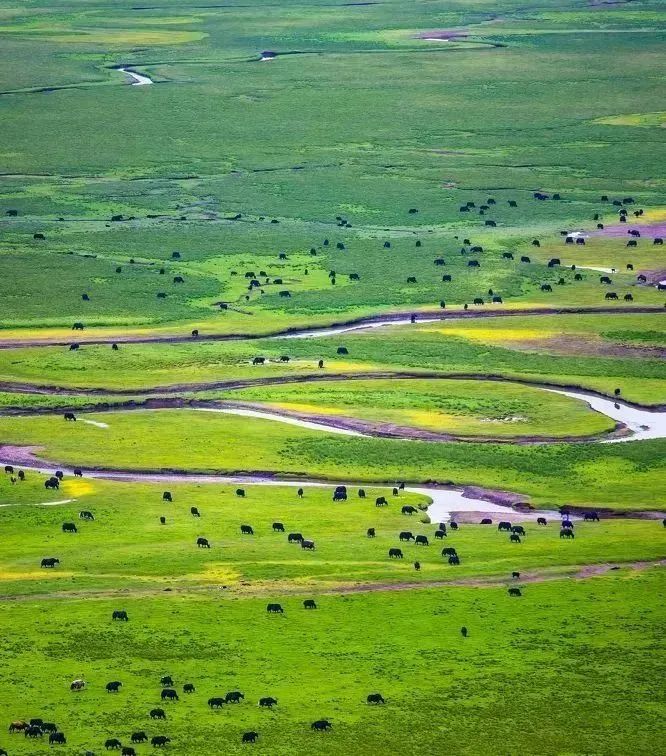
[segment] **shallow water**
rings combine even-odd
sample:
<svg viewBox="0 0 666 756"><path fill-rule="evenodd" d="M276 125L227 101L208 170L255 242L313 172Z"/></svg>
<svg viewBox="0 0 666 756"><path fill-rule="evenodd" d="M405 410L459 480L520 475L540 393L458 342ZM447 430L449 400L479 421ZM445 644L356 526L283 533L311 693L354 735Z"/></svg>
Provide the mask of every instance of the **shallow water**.
<svg viewBox="0 0 666 756"><path fill-rule="evenodd" d="M328 424L311 421L302 420L297 418L284 416L279 414L268 411L262 411L239 408L191 408L195 411L218 413L236 415L271 420L287 424L309 429L344 435L360 437L370 437L370 436L350 429L340 428Z"/></svg>
<svg viewBox="0 0 666 756"><path fill-rule="evenodd" d="M121 71L133 79L132 83L130 81L131 86L140 86L149 85L155 83L149 77L126 68L118 68L117 70Z"/></svg>
<svg viewBox="0 0 666 756"><path fill-rule="evenodd" d="M542 389L553 393L557 393L571 398L583 400L594 410L618 422L622 422L632 431L632 435L623 437L602 440L600 443L615 443L662 438L666 438L666 411L651 411L629 406L621 402L617 402L580 391L553 389Z"/></svg>

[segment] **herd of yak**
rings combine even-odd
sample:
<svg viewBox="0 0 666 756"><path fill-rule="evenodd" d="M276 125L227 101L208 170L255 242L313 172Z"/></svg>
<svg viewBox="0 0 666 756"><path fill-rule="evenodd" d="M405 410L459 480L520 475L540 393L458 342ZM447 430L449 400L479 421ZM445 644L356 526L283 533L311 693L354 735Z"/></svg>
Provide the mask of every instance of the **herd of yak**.
<svg viewBox="0 0 666 756"><path fill-rule="evenodd" d="M246 271L245 276L248 281L247 289L250 293L257 291L264 295L263 286L285 284L282 278L271 278L266 271ZM619 223L628 224L629 214L626 206L635 204L633 197L612 200L606 195L601 195L601 203L611 203L617 210ZM475 209L482 216L498 203L490 196L477 208L475 201L470 201L459 207L460 213L468 213ZM559 231L567 245L585 245L585 236L577 232ZM473 244L466 238L460 251L462 255L470 254L474 256L484 251L482 246ZM559 193L548 194L539 191L532 193L535 201L558 200L563 199ZM631 237L625 245L629 248L636 248L641 234L638 229L629 228L627 234ZM501 296L489 288L487 295L489 301L496 304L504 303ZM597 212L593 217L597 230L604 230L604 224L600 221L601 215ZM335 216L339 226L346 228L352 227L348 220L340 216ZM614 291L607 291L603 297L607 300L619 300L619 294ZM469 259L466 265L470 268L480 268L482 263L477 259ZM472 298L472 305L482 305L486 303L485 295ZM551 258L547 267L552 268L561 265L560 258ZM553 292L551 283L542 283L539 288L543 292ZM292 294L287 288L278 291L280 298L290 298ZM72 330L81 331L86 327L83 322L77 321L72 326ZM182 284L186 281L181 274L173 277L173 284ZM360 281L360 274L354 272L347 274L350 281ZM601 285L612 285L612 280L607 276L600 276ZM214 302L220 309L228 310L231 302ZM331 284L335 284L337 273L333 269L328 273ZM497 221L487 219L483 222L486 227L497 227ZM511 252L502 252L502 259L513 260L515 255ZM663 245L663 238L654 236L652 245ZM644 213L643 209L632 210L634 218L641 217ZM645 275L639 274L636 279L639 284L647 283ZM446 273L441 279L443 283L452 282L452 276ZM530 263L532 258L523 254L520 258L521 263ZM436 258L434 262L438 267L446 264L444 258ZM32 237L36 240L46 240L43 233L35 233ZM416 276L408 276L405 283L417 284ZM346 247L344 242L336 242L336 249L344 251ZM181 252L172 252L172 260L181 260ZM633 301L633 295L628 292L623 295L624 301ZM162 291L157 293L158 299L167 299L167 293ZM328 249L331 244L329 239L323 239L322 246ZM531 243L536 247L541 247L540 239L533 239ZM278 254L280 260L289 259L285 251ZM89 293L82 293L82 301L90 301ZM81 346L77 343L72 343L69 348L74 351ZM634 265L627 262L626 271L634 271ZM517 207L516 200L508 200L509 207ZM657 289L666 290L666 284L658 282ZM576 273L573 280L581 281L583 277L580 273ZM200 335L197 328L191 332L194 339ZM391 248L391 241L384 241L383 248ZM309 254L317 256L317 249L312 246ZM557 285L565 285L565 278L558 278ZM446 308L446 302L442 299L439 307ZM419 209L411 208L409 214L417 213ZM422 241L416 240L416 247L422 247ZM122 266L117 266L116 273L122 273ZM238 220L243 216L239 214L230 220ZM158 273L165 274L166 270L163 266ZM239 271L231 271L231 276L237 276ZM118 345L113 343L111 348L117 351ZM244 300L249 302L250 296L246 293ZM470 304L465 303L463 308L468 309ZM575 270L577 265L571 265L571 270Z"/></svg>

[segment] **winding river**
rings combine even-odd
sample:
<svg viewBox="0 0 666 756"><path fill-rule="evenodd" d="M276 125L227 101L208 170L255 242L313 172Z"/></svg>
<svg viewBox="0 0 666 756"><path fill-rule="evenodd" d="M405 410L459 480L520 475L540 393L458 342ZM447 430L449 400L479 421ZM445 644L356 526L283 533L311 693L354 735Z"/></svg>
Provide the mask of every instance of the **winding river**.
<svg viewBox="0 0 666 756"><path fill-rule="evenodd" d="M120 71L130 77L132 80L130 83L131 86L140 86L149 85L154 83L152 79L146 75L140 74L128 68L121 67L115 70Z"/></svg>

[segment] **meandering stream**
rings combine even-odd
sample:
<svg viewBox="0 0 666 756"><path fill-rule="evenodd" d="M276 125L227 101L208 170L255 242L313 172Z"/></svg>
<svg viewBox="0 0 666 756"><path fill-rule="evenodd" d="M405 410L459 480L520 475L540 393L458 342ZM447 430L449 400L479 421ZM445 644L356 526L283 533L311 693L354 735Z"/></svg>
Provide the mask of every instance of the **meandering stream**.
<svg viewBox="0 0 666 756"><path fill-rule="evenodd" d="M140 74L128 68L118 68L117 70L122 72L128 76L133 80L130 82L131 86L140 86L149 85L154 83L152 79L146 75Z"/></svg>

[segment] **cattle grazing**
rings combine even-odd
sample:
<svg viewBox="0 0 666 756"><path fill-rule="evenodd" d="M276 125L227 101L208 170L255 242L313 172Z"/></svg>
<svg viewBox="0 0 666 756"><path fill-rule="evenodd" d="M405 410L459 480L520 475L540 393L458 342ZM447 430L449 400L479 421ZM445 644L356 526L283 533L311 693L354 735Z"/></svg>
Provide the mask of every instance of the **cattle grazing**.
<svg viewBox="0 0 666 756"><path fill-rule="evenodd" d="M600 520L598 513L595 511L591 511L593 512L588 512L584 514L584 521L594 521L599 522Z"/></svg>
<svg viewBox="0 0 666 756"><path fill-rule="evenodd" d="M245 491L246 490L238 488L235 493L239 497L245 497Z"/></svg>
<svg viewBox="0 0 666 756"><path fill-rule="evenodd" d="M15 721L10 724L9 729L10 734L18 732L22 732L28 728L28 723L24 721Z"/></svg>
<svg viewBox="0 0 666 756"><path fill-rule="evenodd" d="M603 284L612 284L612 280L608 277L607 276L604 276L600 277L600 283Z"/></svg>
<svg viewBox="0 0 666 756"><path fill-rule="evenodd" d="M85 510L83 510L79 512L79 518L83 520L90 521L94 521L94 516L91 511Z"/></svg>
<svg viewBox="0 0 666 756"><path fill-rule="evenodd" d="M305 550L315 550L315 545L314 541L310 540L307 540L303 539L302 541L301 539L301 548Z"/></svg>
<svg viewBox="0 0 666 756"><path fill-rule="evenodd" d="M440 540L446 537L447 537L446 531L444 530L436 530L435 534L434 535L435 539L439 539Z"/></svg>
<svg viewBox="0 0 666 756"><path fill-rule="evenodd" d="M64 473L62 472L63 471L57 470L54 474L57 479L58 477L58 480L62 480L64 476Z"/></svg>
<svg viewBox="0 0 666 756"><path fill-rule="evenodd" d="M442 276L442 282L451 282L452 280L452 276L448 274Z"/></svg>
<svg viewBox="0 0 666 756"><path fill-rule="evenodd" d="M550 268L561 265L561 263L560 258L551 258L548 263L548 267Z"/></svg>
<svg viewBox="0 0 666 756"><path fill-rule="evenodd" d="M61 561L57 558L42 558L40 567L45 568L54 568Z"/></svg>
<svg viewBox="0 0 666 756"><path fill-rule="evenodd" d="M481 525L491 525L492 523L492 519L490 518L483 518L480 522Z"/></svg>
<svg viewBox="0 0 666 756"><path fill-rule="evenodd" d="M457 555L457 552L455 547L446 547L442 549L441 554L443 556L453 556Z"/></svg>
<svg viewBox="0 0 666 756"><path fill-rule="evenodd" d="M346 486L337 486L334 490L333 497L333 501L342 501L347 499L347 491Z"/></svg>
<svg viewBox="0 0 666 756"><path fill-rule="evenodd" d="M284 611L281 605L276 603L270 603L272 604L268 604L266 609L267 613L279 613L283 615Z"/></svg>
<svg viewBox="0 0 666 756"><path fill-rule="evenodd" d="M64 417L65 421L76 421L76 417L74 413L70 412L66 412L65 414L64 412Z"/></svg>
<svg viewBox="0 0 666 756"><path fill-rule="evenodd" d="M183 685L183 692L189 694L194 693L195 691L195 686L191 683L187 683Z"/></svg>
<svg viewBox="0 0 666 756"><path fill-rule="evenodd" d="M479 261L475 260L469 260L467 264L469 268L470 267L480 267L480 265Z"/></svg>
<svg viewBox="0 0 666 756"><path fill-rule="evenodd" d="M373 526L372 528L368 528L366 532L367 537L372 538L374 538L376 535L375 529Z"/></svg>
<svg viewBox="0 0 666 756"><path fill-rule="evenodd" d="M410 516L414 514L418 511L414 506L410 505L406 505L401 508L401 513L404 515L408 515Z"/></svg>
<svg viewBox="0 0 666 756"><path fill-rule="evenodd" d="M320 359L318 362L318 368L320 369L324 368L324 360Z"/></svg>
<svg viewBox="0 0 666 756"><path fill-rule="evenodd" d="M583 280L583 276L579 273L576 273L574 277L575 282L576 281L580 281Z"/></svg>
<svg viewBox="0 0 666 756"><path fill-rule="evenodd" d="M389 558L403 559L403 553L401 549L397 548L390 548L388 554Z"/></svg>
<svg viewBox="0 0 666 756"><path fill-rule="evenodd" d="M299 498L303 498L304 494L304 490L303 488L299 488L297 491L297 494Z"/></svg>
<svg viewBox="0 0 666 756"><path fill-rule="evenodd" d="M532 244L532 245L536 247L540 247L540 241L536 239L535 239L531 242Z"/></svg>
<svg viewBox="0 0 666 756"><path fill-rule="evenodd" d="M543 526L547 525L547 521L546 518L542 517L538 517L537 520L537 524Z"/></svg>
<svg viewBox="0 0 666 756"><path fill-rule="evenodd" d="M86 683L82 680L78 679L73 681L70 685L70 691L74 692L78 692L84 690Z"/></svg>
<svg viewBox="0 0 666 756"><path fill-rule="evenodd" d="M513 260L514 258L513 254L510 252L503 252L502 254L502 258L504 259Z"/></svg>
<svg viewBox="0 0 666 756"><path fill-rule="evenodd" d="M65 532L72 533L76 533L79 531L74 523L67 522L62 524L62 531Z"/></svg>
<svg viewBox="0 0 666 756"><path fill-rule="evenodd" d="M279 703L276 698L270 697L263 697L259 699L259 706L263 708L271 708Z"/></svg>
<svg viewBox="0 0 666 756"><path fill-rule="evenodd" d="M124 756L136 756L136 751L133 747L129 746L126 746L122 748L121 755Z"/></svg>
<svg viewBox="0 0 666 756"><path fill-rule="evenodd" d="M607 292L605 295L605 299L608 300L617 300L618 296L616 292Z"/></svg>
<svg viewBox="0 0 666 756"><path fill-rule="evenodd" d="M500 521L498 525L498 531L510 531L512 526L510 522L506 521Z"/></svg>
<svg viewBox="0 0 666 756"><path fill-rule="evenodd" d="M408 283L417 283L417 281L416 277L410 276L406 279L407 284Z"/></svg>
<svg viewBox="0 0 666 756"><path fill-rule="evenodd" d="M521 543L521 540L519 535L513 532L510 536L510 542L517 543Z"/></svg>
<svg viewBox="0 0 666 756"><path fill-rule="evenodd" d="M484 304L484 300L481 298L474 298L473 303L473 304L478 305L482 305Z"/></svg>
<svg viewBox="0 0 666 756"><path fill-rule="evenodd" d="M380 693L373 693L368 695L366 700L368 704L372 704L374 705L381 704L385 704L385 700Z"/></svg>
<svg viewBox="0 0 666 756"><path fill-rule="evenodd" d="M289 290L282 290L279 292L279 296L283 298L290 298L291 296L291 294Z"/></svg>
<svg viewBox="0 0 666 756"><path fill-rule="evenodd" d="M408 541L413 540L414 536L413 535L410 531L401 531L399 535L399 540L402 541Z"/></svg>
<svg viewBox="0 0 666 756"><path fill-rule="evenodd" d="M288 541L289 543L296 542L300 542L304 539L301 533L290 533L288 536Z"/></svg>
<svg viewBox="0 0 666 756"><path fill-rule="evenodd" d="M316 609L317 607L316 603L313 599L308 599L303 601L303 607L306 609Z"/></svg>
<svg viewBox="0 0 666 756"><path fill-rule="evenodd" d="M629 293L628 293L624 295L624 300L627 301L633 301L633 295Z"/></svg>
<svg viewBox="0 0 666 756"><path fill-rule="evenodd" d="M376 498L375 505L377 507L381 507L388 506L388 502L384 496L381 496Z"/></svg>
<svg viewBox="0 0 666 756"><path fill-rule="evenodd" d="M179 699L178 695L176 690L171 688L164 688L161 692L161 698L163 701L168 700L174 700L178 701Z"/></svg>
<svg viewBox="0 0 666 756"><path fill-rule="evenodd" d="M529 263L531 262L531 258L527 256L521 256L520 261L524 263Z"/></svg>
<svg viewBox="0 0 666 756"><path fill-rule="evenodd" d="M154 747L162 747L172 741L168 736L159 736L153 736L151 739L151 745Z"/></svg>
<svg viewBox="0 0 666 756"><path fill-rule="evenodd" d="M197 507L191 507L190 510L191 515L195 517L200 517L200 513Z"/></svg>
<svg viewBox="0 0 666 756"><path fill-rule="evenodd" d="M574 536L574 531L568 528L564 528L560 530L560 538L565 538L572 539L576 536Z"/></svg>
<svg viewBox="0 0 666 756"><path fill-rule="evenodd" d="M84 330L84 324L80 322L75 322L72 326L72 330Z"/></svg>
<svg viewBox="0 0 666 756"><path fill-rule="evenodd" d="M573 529L574 525L573 526L573 522L568 519L563 519L560 525L564 528Z"/></svg>
<svg viewBox="0 0 666 756"><path fill-rule="evenodd" d="M581 237L577 237L576 240L575 239L577 245L586 245L585 238Z"/></svg>
<svg viewBox="0 0 666 756"><path fill-rule="evenodd" d="M254 535L254 532L252 526L244 524L246 525L240 525L240 530L241 534L250 535Z"/></svg>
<svg viewBox="0 0 666 756"><path fill-rule="evenodd" d="M20 481L24 481L25 479L25 473L23 470L19 470L17 474L18 478Z"/></svg>
<svg viewBox="0 0 666 756"><path fill-rule="evenodd" d="M428 538L424 535L417 535L415 538L415 544L417 545L428 546L429 544Z"/></svg>
<svg viewBox="0 0 666 756"><path fill-rule="evenodd" d="M131 738L131 743L140 743L145 742L149 739L144 731L139 731L132 733Z"/></svg>
<svg viewBox="0 0 666 756"><path fill-rule="evenodd" d="M254 357L252 361L253 366L254 365L261 365L265 364L267 358L263 357Z"/></svg>
<svg viewBox="0 0 666 756"><path fill-rule="evenodd" d="M115 738L110 738L105 741L105 750L119 750L122 746L121 742Z"/></svg>
<svg viewBox="0 0 666 756"><path fill-rule="evenodd" d="M360 279L360 277L358 273L353 273L349 274L349 280L352 281L359 281Z"/></svg>
<svg viewBox="0 0 666 756"><path fill-rule="evenodd" d="M166 524L166 517L162 516L161 515L159 519L161 524Z"/></svg>
<svg viewBox="0 0 666 756"><path fill-rule="evenodd" d="M458 565L460 564L460 560L459 555L456 554L449 556L448 561L449 565Z"/></svg>
<svg viewBox="0 0 666 756"><path fill-rule="evenodd" d="M53 745L54 744L61 744L63 745L67 743L64 733L55 731L57 732L51 732L49 736L49 744ZM44 731L43 726L41 731Z"/></svg>
<svg viewBox="0 0 666 756"><path fill-rule="evenodd" d="M511 529L512 532L520 535L525 536L526 534L524 527L520 525L513 525Z"/></svg>
<svg viewBox="0 0 666 756"><path fill-rule="evenodd" d="M655 237L653 240L653 245L663 245L663 239L659 237Z"/></svg>
<svg viewBox="0 0 666 756"><path fill-rule="evenodd" d="M517 588L513 587L515 588L509 588L508 591L508 595L511 596L518 597L522 596L521 588Z"/></svg>
<svg viewBox="0 0 666 756"><path fill-rule="evenodd" d="M208 706L212 709L218 709L225 705L226 701L223 697L212 697L207 702Z"/></svg>
<svg viewBox="0 0 666 756"><path fill-rule="evenodd" d="M275 522L272 524L272 528L273 532L284 532L284 527L283 523L279 522Z"/></svg>
<svg viewBox="0 0 666 756"><path fill-rule="evenodd" d="M167 491L164 491L162 497L163 501L165 501L172 502L173 500L171 492Z"/></svg>
<svg viewBox="0 0 666 756"><path fill-rule="evenodd" d="M71 345L70 343L69 350L71 351L75 351L79 349L79 344L77 343L72 343Z"/></svg>
<svg viewBox="0 0 666 756"><path fill-rule="evenodd" d="M457 522L453 521L451 521L449 522L449 526L452 530L456 530L457 531L459 527Z"/></svg>
<svg viewBox="0 0 666 756"><path fill-rule="evenodd" d="M542 292L552 292L552 286L549 284L542 284L540 288Z"/></svg>
<svg viewBox="0 0 666 756"><path fill-rule="evenodd" d="M244 699L245 697L243 693L239 691L231 691L226 694L225 699L225 703L240 703L241 699Z"/></svg>
<svg viewBox="0 0 666 756"><path fill-rule="evenodd" d="M645 275L641 274L640 273L637 277L637 281L643 283L647 282L645 281L647 280Z"/></svg>
<svg viewBox="0 0 666 756"><path fill-rule="evenodd" d="M512 578L515 579L519 579L520 577L520 573L515 571L513 572L512 573Z"/></svg>
<svg viewBox="0 0 666 756"><path fill-rule="evenodd" d="M59 487L59 481L55 476L48 479L44 482L44 487L47 489L58 489Z"/></svg>
<svg viewBox="0 0 666 756"><path fill-rule="evenodd" d="M109 693L115 693L119 692L119 691L122 686L122 682L118 681L113 681L106 684L106 691Z"/></svg>
<svg viewBox="0 0 666 756"><path fill-rule="evenodd" d="M345 346L341 346L337 348L336 353L340 355L345 355L349 354L348 350Z"/></svg>
<svg viewBox="0 0 666 756"><path fill-rule="evenodd" d="M24 736L32 738L42 737L43 733L40 726L36 725L29 725L24 731Z"/></svg>
<svg viewBox="0 0 666 756"><path fill-rule="evenodd" d="M327 720L317 720L311 724L311 729L315 731L326 731L332 728L332 724Z"/></svg>
<svg viewBox="0 0 666 756"><path fill-rule="evenodd" d="M250 731L243 733L242 738L242 743L254 743L260 735L255 731Z"/></svg>
<svg viewBox="0 0 666 756"><path fill-rule="evenodd" d="M165 719L167 718L166 714L164 710L160 708L155 708L150 711L149 715L151 719Z"/></svg>
<svg viewBox="0 0 666 756"><path fill-rule="evenodd" d="M203 548L210 549L210 544L207 538L202 537L198 537L196 543L197 547L199 548Z"/></svg>
<svg viewBox="0 0 666 756"><path fill-rule="evenodd" d="M169 675L160 678L160 684L164 687L170 687L174 685L173 678Z"/></svg>

